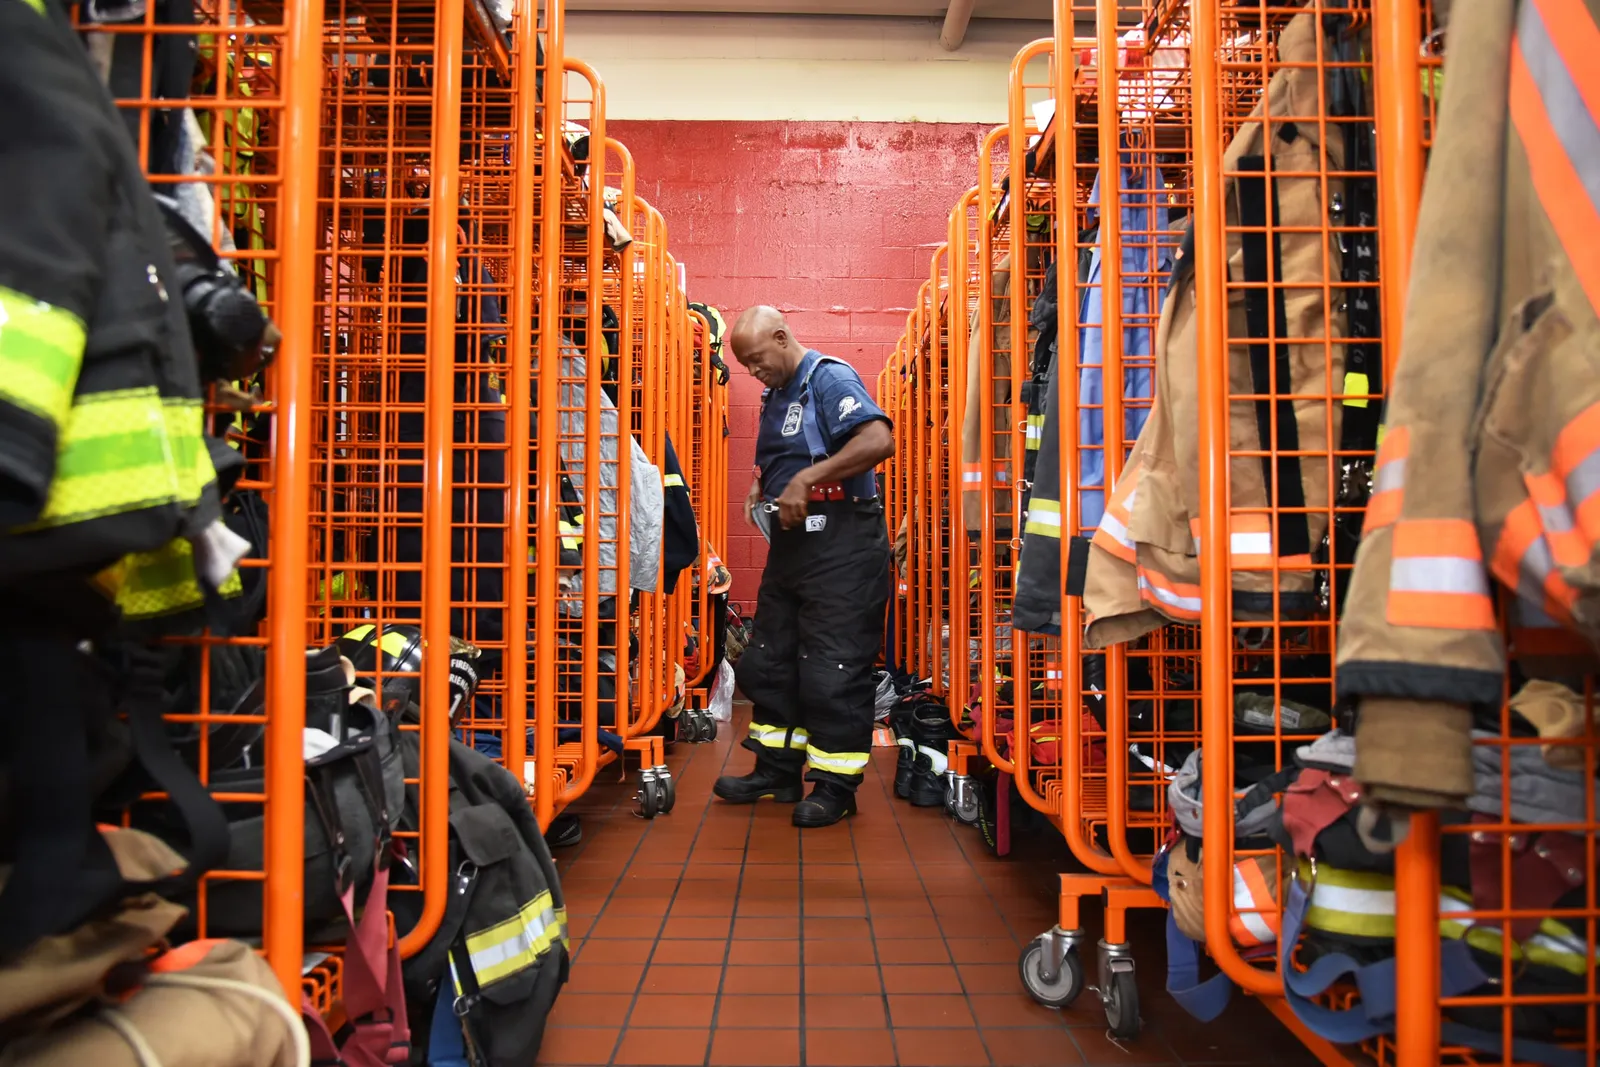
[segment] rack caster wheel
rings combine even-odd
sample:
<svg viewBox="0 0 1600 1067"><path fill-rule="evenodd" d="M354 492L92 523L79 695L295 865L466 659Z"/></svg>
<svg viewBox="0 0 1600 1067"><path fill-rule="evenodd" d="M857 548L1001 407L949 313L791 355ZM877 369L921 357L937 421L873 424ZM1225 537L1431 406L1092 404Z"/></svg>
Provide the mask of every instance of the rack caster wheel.
<svg viewBox="0 0 1600 1067"><path fill-rule="evenodd" d="M1141 1028L1139 995L1135 977L1135 966L1128 943L1112 945L1102 940L1099 944L1098 991L1105 1013L1109 1030L1117 1038L1126 1040L1137 1036Z"/></svg>
<svg viewBox="0 0 1600 1067"><path fill-rule="evenodd" d="M1113 972L1108 987L1100 991L1109 1030L1116 1038L1127 1040L1137 1036L1141 1028L1139 995L1130 961L1130 969Z"/></svg>
<svg viewBox="0 0 1600 1067"><path fill-rule="evenodd" d="M662 810L662 787L652 769L641 772L640 786L636 796L637 807L634 814L647 820L653 820Z"/></svg>
<svg viewBox="0 0 1600 1067"><path fill-rule="evenodd" d="M664 765L654 768L658 790L659 814L669 814L675 806L675 783L668 768Z"/></svg>
<svg viewBox="0 0 1600 1067"><path fill-rule="evenodd" d="M1076 945L1070 942L1061 949L1060 966L1055 967L1056 939L1062 935L1053 932L1039 936L1025 947L1019 959L1019 971L1024 986L1036 1002L1043 1006L1058 1010L1070 1007L1084 989L1084 974Z"/></svg>
<svg viewBox="0 0 1600 1067"><path fill-rule="evenodd" d="M949 781L951 786L947 811L963 824L972 825L978 821L980 814L980 805L978 793L969 776L952 776Z"/></svg>

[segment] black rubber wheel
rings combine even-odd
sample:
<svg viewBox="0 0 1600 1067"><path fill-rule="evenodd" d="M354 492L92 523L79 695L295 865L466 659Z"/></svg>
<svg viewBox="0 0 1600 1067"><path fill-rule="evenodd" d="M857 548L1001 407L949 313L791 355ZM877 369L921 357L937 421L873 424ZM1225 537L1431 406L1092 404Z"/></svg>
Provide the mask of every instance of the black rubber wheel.
<svg viewBox="0 0 1600 1067"><path fill-rule="evenodd" d="M675 781L670 777L656 779L659 787L659 814L669 814L675 806Z"/></svg>
<svg viewBox="0 0 1600 1067"><path fill-rule="evenodd" d="M952 806L952 813L960 822L970 825L974 824L978 821L980 814L979 798L973 786L970 782L964 793Z"/></svg>
<svg viewBox="0 0 1600 1067"><path fill-rule="evenodd" d="M1110 986L1103 996L1108 1027L1114 1036L1121 1039L1131 1039L1137 1036L1141 1028L1139 996L1134 974L1131 970L1112 973Z"/></svg>
<svg viewBox="0 0 1600 1067"><path fill-rule="evenodd" d="M1069 1008L1082 992L1084 985L1083 971L1076 948L1069 948L1065 954L1060 972L1051 980L1045 976L1051 948L1048 935L1037 938L1025 947L1019 959L1019 971L1024 987L1037 1003L1053 1009Z"/></svg>
<svg viewBox="0 0 1600 1067"><path fill-rule="evenodd" d="M661 801L659 783L653 778L642 780L638 796L638 816L648 820L653 819L661 810L660 805Z"/></svg>

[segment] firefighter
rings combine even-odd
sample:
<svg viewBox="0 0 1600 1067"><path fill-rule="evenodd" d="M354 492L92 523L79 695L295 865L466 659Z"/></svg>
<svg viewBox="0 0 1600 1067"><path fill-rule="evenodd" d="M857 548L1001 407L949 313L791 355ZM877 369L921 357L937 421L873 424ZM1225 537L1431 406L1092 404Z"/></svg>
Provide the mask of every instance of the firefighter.
<svg viewBox="0 0 1600 1067"><path fill-rule="evenodd" d="M755 767L745 775L720 777L713 792L730 803L747 803L766 798L795 804L793 823L804 828L830 825L855 812L855 795L869 759L874 718L875 666L881 649L890 578L890 545L873 469L895 452L890 423L850 364L807 348L795 339L780 311L759 305L743 312L729 337L736 360L765 387L756 450L756 474L746 500L746 519L768 534L770 549L760 588L752 638L737 667L737 682L755 706L745 746L756 754ZM815 785L802 802L802 777Z"/></svg>

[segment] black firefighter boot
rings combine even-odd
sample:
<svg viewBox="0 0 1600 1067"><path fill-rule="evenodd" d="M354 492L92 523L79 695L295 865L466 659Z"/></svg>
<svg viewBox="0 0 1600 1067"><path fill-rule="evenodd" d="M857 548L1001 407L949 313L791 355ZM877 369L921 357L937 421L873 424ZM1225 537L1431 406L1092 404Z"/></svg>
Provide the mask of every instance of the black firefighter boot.
<svg viewBox="0 0 1600 1067"><path fill-rule="evenodd" d="M815 781L811 794L795 806L792 817L793 825L803 828L813 828L830 826L856 813L855 789L833 781L821 779Z"/></svg>
<svg viewBox="0 0 1600 1067"><path fill-rule="evenodd" d="M795 803L801 800L803 767L800 763L781 762L763 753L757 753L755 767L747 774L740 776L727 775L718 778L712 788L716 796L729 803L746 804L769 798L779 803Z"/></svg>
<svg viewBox="0 0 1600 1067"><path fill-rule="evenodd" d="M903 799L910 798L915 752L915 743L910 733L914 712L917 705L912 699L901 699L890 712L890 727L896 742L898 753L894 789L895 795Z"/></svg>
<svg viewBox="0 0 1600 1067"><path fill-rule="evenodd" d="M909 798L912 805L918 807L935 807L944 805L946 793L944 778L948 765L949 742L964 737L953 724L949 710L944 704L930 701L916 706L908 732L914 746Z"/></svg>

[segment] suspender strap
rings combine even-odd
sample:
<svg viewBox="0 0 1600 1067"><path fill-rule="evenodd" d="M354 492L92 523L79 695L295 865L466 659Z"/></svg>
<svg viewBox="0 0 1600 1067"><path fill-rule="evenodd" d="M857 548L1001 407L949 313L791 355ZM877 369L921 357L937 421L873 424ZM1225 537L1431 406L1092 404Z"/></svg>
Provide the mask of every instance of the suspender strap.
<svg viewBox="0 0 1600 1067"><path fill-rule="evenodd" d="M1271 181L1271 220L1267 211L1268 183L1263 156L1250 156L1239 159L1240 176L1236 180L1244 266L1248 331L1253 340L1249 347L1252 388L1259 398L1255 403L1259 439L1263 453L1279 452L1275 462L1270 454L1262 456L1264 488L1268 504L1283 509L1304 509L1305 500L1300 468L1298 426L1293 401L1287 395L1272 399L1278 391L1291 392L1291 359L1285 297L1281 284L1283 253L1279 233L1272 231L1272 257L1269 265L1267 226L1280 218L1276 180ZM1275 545L1278 556L1310 555L1311 549L1307 519L1303 512L1278 513ZM1273 433L1274 409L1276 416L1276 439ZM1277 485L1274 493L1274 468Z"/></svg>
<svg viewBox="0 0 1600 1067"><path fill-rule="evenodd" d="M1210 1022L1221 1016L1229 1004L1236 987L1225 972L1220 972L1202 982L1199 978L1201 946L1182 932L1169 908L1166 924L1166 936L1168 956L1167 991L1190 1015L1202 1022Z"/></svg>
<svg viewBox="0 0 1600 1067"><path fill-rule="evenodd" d="M832 450L824 429L817 417L811 389L811 379L818 366L824 363L832 363L849 366L838 359L808 350L797 372L799 379L802 435L814 463L830 457ZM871 471L841 481L846 497L869 498L875 495L876 483Z"/></svg>
<svg viewBox="0 0 1600 1067"><path fill-rule="evenodd" d="M1377 287L1378 271L1376 240L1376 184L1374 178L1359 176L1375 173L1374 132L1370 122L1359 117L1369 114L1360 75L1354 66L1338 66L1329 70L1329 115L1361 119L1338 124L1344 136L1344 169L1354 175L1344 179L1343 225L1349 232L1340 237L1342 245L1341 273L1346 284L1346 333L1351 342L1345 348L1345 392L1381 393L1383 388L1381 347L1374 342L1381 330ZM1365 453L1375 451L1381 403L1359 400L1343 405L1340 451ZM1330 33L1326 42L1330 61L1337 63L1356 60L1349 32Z"/></svg>

